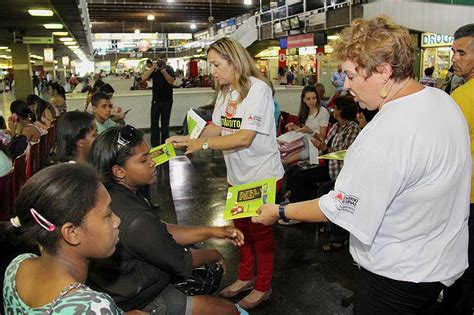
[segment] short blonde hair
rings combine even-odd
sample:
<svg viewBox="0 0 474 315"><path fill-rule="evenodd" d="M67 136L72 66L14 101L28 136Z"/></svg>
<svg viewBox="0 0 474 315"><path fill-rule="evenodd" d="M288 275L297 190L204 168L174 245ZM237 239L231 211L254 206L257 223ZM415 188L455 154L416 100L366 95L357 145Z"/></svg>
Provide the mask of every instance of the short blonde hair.
<svg viewBox="0 0 474 315"><path fill-rule="evenodd" d="M414 75L414 52L408 30L398 25L386 16L380 15L370 20L358 19L354 20L350 27L344 29L341 34L334 47L333 53L336 58L343 61L348 60L357 64L357 71L364 70L367 77L371 76L373 72L377 72L377 68L384 63L390 64L392 68L392 73L391 78L398 82Z"/></svg>
<svg viewBox="0 0 474 315"><path fill-rule="evenodd" d="M238 42L230 38L222 38L211 44L207 50L207 54L212 50L216 51L219 55L219 56L235 67L235 75L233 85L239 93L239 97L237 100L237 104L247 97L251 85L249 77L252 76L264 81L270 86L268 79L260 73L256 67L253 60L245 48ZM229 86L220 86L216 85L216 91L218 92L223 91L225 95L229 90Z"/></svg>

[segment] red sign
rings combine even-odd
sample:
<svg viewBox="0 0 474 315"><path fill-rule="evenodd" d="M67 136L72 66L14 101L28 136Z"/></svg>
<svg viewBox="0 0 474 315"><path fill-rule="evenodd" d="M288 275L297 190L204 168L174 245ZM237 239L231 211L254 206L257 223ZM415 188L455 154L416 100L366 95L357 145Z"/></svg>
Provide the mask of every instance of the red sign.
<svg viewBox="0 0 474 315"><path fill-rule="evenodd" d="M287 39L287 48L292 48L303 47L314 46L314 34L303 34L299 35L289 36Z"/></svg>
<svg viewBox="0 0 474 315"><path fill-rule="evenodd" d="M279 68L285 68L286 66L286 49L280 49L279 52Z"/></svg>

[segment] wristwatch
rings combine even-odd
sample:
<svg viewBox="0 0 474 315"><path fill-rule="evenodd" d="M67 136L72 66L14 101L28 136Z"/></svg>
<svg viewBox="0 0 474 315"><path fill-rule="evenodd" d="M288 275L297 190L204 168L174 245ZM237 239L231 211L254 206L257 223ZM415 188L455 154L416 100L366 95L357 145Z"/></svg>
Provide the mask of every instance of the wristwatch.
<svg viewBox="0 0 474 315"><path fill-rule="evenodd" d="M202 148L203 150L207 150L209 146L207 140L207 138L203 144L202 143Z"/></svg>
<svg viewBox="0 0 474 315"><path fill-rule="evenodd" d="M280 219L284 221L285 222L289 222L289 219L286 217L285 212L285 208L288 204L288 202L284 202L279 205L279 213Z"/></svg>

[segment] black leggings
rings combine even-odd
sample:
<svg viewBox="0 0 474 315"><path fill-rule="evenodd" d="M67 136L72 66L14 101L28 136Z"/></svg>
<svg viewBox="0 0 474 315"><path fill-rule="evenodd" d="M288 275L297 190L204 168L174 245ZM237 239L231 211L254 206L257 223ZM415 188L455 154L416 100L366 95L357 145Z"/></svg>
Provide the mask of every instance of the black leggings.
<svg viewBox="0 0 474 315"><path fill-rule="evenodd" d="M355 297L354 314L361 315L384 314L382 315L409 314L434 314L434 306L441 291L445 287L441 282L423 283L417 283L395 280L378 275L361 268L359 272L359 279Z"/></svg>

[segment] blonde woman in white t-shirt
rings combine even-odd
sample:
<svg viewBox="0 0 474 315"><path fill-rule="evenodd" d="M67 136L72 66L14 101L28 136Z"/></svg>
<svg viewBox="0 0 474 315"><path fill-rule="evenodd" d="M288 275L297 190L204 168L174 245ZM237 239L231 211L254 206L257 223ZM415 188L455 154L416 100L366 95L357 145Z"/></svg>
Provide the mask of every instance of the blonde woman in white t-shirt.
<svg viewBox="0 0 474 315"><path fill-rule="evenodd" d="M301 101L298 116L298 124L291 122L286 125L286 129L289 131L296 131L308 134L312 136L316 135L321 139L325 140L328 130L329 114L326 108L322 107L320 98L314 86L310 86L308 85L303 88L301 95ZM305 145L304 149L301 151L288 156L282 160L283 165L291 164L300 160L305 160L309 158L309 145L311 145L307 139L303 138Z"/></svg>
<svg viewBox="0 0 474 315"><path fill-rule="evenodd" d="M277 178L277 191L284 172L276 141L276 131L274 115L274 106L271 89L268 80L257 70L251 57L242 45L229 38L222 38L211 45L207 52L218 94L211 124L206 127L198 139L190 139L186 136L175 136L166 140L178 147L187 147L186 153L196 152L202 149L223 150L227 171L227 179L230 186L245 184L272 177ZM239 249L238 279L220 292L221 297L234 297L243 291L254 289L237 303L244 309L252 309L270 297L272 291L271 286L275 249L272 228L261 224L253 224L249 218L234 219L234 225L244 233L245 243ZM255 255L257 264L257 273L254 277L254 268Z"/></svg>

